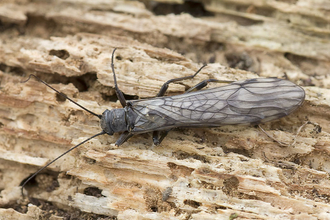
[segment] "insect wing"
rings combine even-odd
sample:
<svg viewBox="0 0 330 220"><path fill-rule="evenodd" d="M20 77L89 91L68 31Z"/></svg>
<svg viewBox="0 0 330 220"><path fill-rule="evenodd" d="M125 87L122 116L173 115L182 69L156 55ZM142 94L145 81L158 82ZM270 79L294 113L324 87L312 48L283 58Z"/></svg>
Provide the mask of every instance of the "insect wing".
<svg viewBox="0 0 330 220"><path fill-rule="evenodd" d="M289 114L302 104L305 96L304 90L300 87L289 81L275 78L261 78L257 79L251 79L243 81L239 81L223 86L175 96L161 97L152 99L132 101L132 110L137 114L134 124L136 124L132 132L140 133L155 130L161 130L176 127L209 127L225 125L244 124L257 124L280 118Z"/></svg>

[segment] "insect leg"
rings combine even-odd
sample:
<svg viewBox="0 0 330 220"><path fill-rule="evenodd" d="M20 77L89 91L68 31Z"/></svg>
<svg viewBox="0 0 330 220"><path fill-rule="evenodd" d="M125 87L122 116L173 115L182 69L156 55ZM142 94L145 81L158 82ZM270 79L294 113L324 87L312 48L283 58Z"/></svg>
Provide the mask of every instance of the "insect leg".
<svg viewBox="0 0 330 220"><path fill-rule="evenodd" d="M217 80L219 79L208 79L206 80L205 80L192 87L185 92L186 93L197 91L203 88L208 85L209 82L224 83L231 83L235 81Z"/></svg>
<svg viewBox="0 0 330 220"><path fill-rule="evenodd" d="M161 88L159 92L156 97L159 97L164 96L164 95L167 90L170 83L176 82L188 79L191 79L195 77L206 65L203 65L195 74L188 76L177 78L171 79L164 83Z"/></svg>
<svg viewBox="0 0 330 220"><path fill-rule="evenodd" d="M173 130L171 129L167 130L161 131L154 131L153 134L153 141L155 145L159 145L167 135L169 131Z"/></svg>
<svg viewBox="0 0 330 220"><path fill-rule="evenodd" d="M205 80L192 87L184 93L194 92L192 91L197 91L205 87L209 82L226 83L230 83L234 81L228 81L213 79L209 79ZM154 131L153 134L153 141L155 145L159 145L162 141L167 135L168 133L171 129L170 130L166 130L161 132L162 131ZM201 69L194 75L192 76L195 76ZM163 88L165 84L164 84L162 88ZM204 67L203 65L202 69ZM168 88L168 85L167 86Z"/></svg>
<svg viewBox="0 0 330 220"><path fill-rule="evenodd" d="M170 83L179 81L187 79L191 79L195 77L206 65L203 65L195 74L188 76L179 78L171 79L164 83L159 92L157 95L157 97L164 96L165 93ZM230 83L234 81L228 81L213 79L208 79L199 83L188 90L184 93L187 93L200 90L201 89L208 85L209 82L226 83ZM153 134L153 141L155 145L159 145L166 136L171 129L170 130L160 131L154 131Z"/></svg>
<svg viewBox="0 0 330 220"><path fill-rule="evenodd" d="M164 95L167 90L170 83L176 82L188 79L191 79L195 77L206 65L203 65L197 72L192 75L184 77L176 78L169 80L163 84L161 88L156 97L159 97L164 96ZM153 134L153 141L155 145L159 145L166 136L170 130L165 130L167 131L163 131L163 133L159 131L154 131Z"/></svg>
<svg viewBox="0 0 330 220"><path fill-rule="evenodd" d="M125 142L131 137L134 135L132 134L127 131L123 132L125 133L122 133L118 140L117 140L115 144L116 146L120 146L121 145Z"/></svg>

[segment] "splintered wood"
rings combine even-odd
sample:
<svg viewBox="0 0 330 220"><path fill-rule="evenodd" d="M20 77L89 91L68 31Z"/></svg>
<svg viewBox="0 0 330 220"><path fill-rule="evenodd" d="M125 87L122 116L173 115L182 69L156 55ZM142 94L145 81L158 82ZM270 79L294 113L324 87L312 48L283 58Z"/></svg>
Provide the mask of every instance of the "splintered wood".
<svg viewBox="0 0 330 220"><path fill-rule="evenodd" d="M0 189L0 219L32 219L43 218L62 219L68 216L81 219L113 218L117 219L270 219L330 219L330 175L330 129L329 125L330 113L330 41L328 35L329 7L326 1L317 4L313 1L298 2L258 1L235 1L235 5L229 1L200 1L204 8L198 13L207 12L207 16L194 17L186 13L157 15L158 7L167 5L169 10L179 3L184 9L187 3L180 1L140 2L139 1L57 1L37 2L17 1L0 3L0 18L2 26L0 37ZM38 169L70 148L101 131L99 120L68 101L64 101L45 85L33 79L23 84L29 74L35 74L58 90L64 93L85 107L98 114L105 110L122 107L115 96L113 77L110 65L113 48L118 48L115 55L115 68L119 88L130 99L155 97L163 83L170 79L191 75L205 63L210 63L195 78L170 85L167 95L179 94L205 79L212 78L232 81L260 77L276 77L286 79L302 86L306 92L306 100L302 107L289 116L262 126L274 138L291 144L299 127L307 121L314 122L301 129L294 146L283 147L270 139L255 126L226 126L217 128L177 129L170 132L160 146L153 146L151 134L136 135L120 147L114 145L120 134L99 136L70 153L42 172L27 185L25 191L32 201L21 197L19 185ZM219 86L210 83L209 87Z"/></svg>

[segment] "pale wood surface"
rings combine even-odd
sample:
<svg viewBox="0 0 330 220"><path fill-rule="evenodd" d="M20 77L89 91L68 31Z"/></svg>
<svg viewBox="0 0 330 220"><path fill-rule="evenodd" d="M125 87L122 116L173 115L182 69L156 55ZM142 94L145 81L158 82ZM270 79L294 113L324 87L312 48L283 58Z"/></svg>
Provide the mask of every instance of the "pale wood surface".
<svg viewBox="0 0 330 220"><path fill-rule="evenodd" d="M201 1L211 16L205 17L194 17L186 13L178 15L155 15L150 11L155 2L111 1L94 1L51 1L47 3L23 1L4 1L0 3L0 19L2 23L0 37L0 177L0 219L27 219L46 218L61 219L69 216L84 219L110 218L125 219L225 219L233 218L242 219L329 219L330 173L330 123L330 56L329 3L325 1L282 2L274 1ZM117 47L115 66L120 89L131 98L146 98L155 96L163 83L167 80L192 74L204 63L211 63L194 79L170 86L168 95L176 95L206 78L216 78L226 80L237 80L259 77L273 77L286 78L302 86L306 92L306 100L303 106L290 116L262 126L268 133L285 142L291 142L298 128L307 120L321 125L321 131L311 124L303 128L294 146L281 147L256 128L247 126L228 126L209 129L178 129L169 133L160 146L153 146L151 134L137 135L118 148L113 144L120 135L100 136L67 155L51 166L26 187L35 205L27 206L29 200L21 198L19 184L39 168L68 149L100 131L98 119L84 112L78 107L68 102L60 101L54 92L33 78L28 83L21 83L29 74L34 73L87 108L99 114L106 109L119 108L121 103L115 101L112 72L110 68L111 51ZM179 1L158 1L165 5L183 2Z"/></svg>

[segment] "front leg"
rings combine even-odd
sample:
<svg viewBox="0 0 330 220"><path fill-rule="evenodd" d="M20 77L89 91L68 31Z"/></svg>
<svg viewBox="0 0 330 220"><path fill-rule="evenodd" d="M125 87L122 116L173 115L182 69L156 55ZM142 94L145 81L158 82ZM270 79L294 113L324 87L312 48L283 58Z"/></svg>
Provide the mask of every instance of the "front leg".
<svg viewBox="0 0 330 220"><path fill-rule="evenodd" d="M118 146L119 146L126 142L129 138L133 136L133 134L128 132L129 131L125 131L125 133L124 131L116 142L115 145Z"/></svg>

